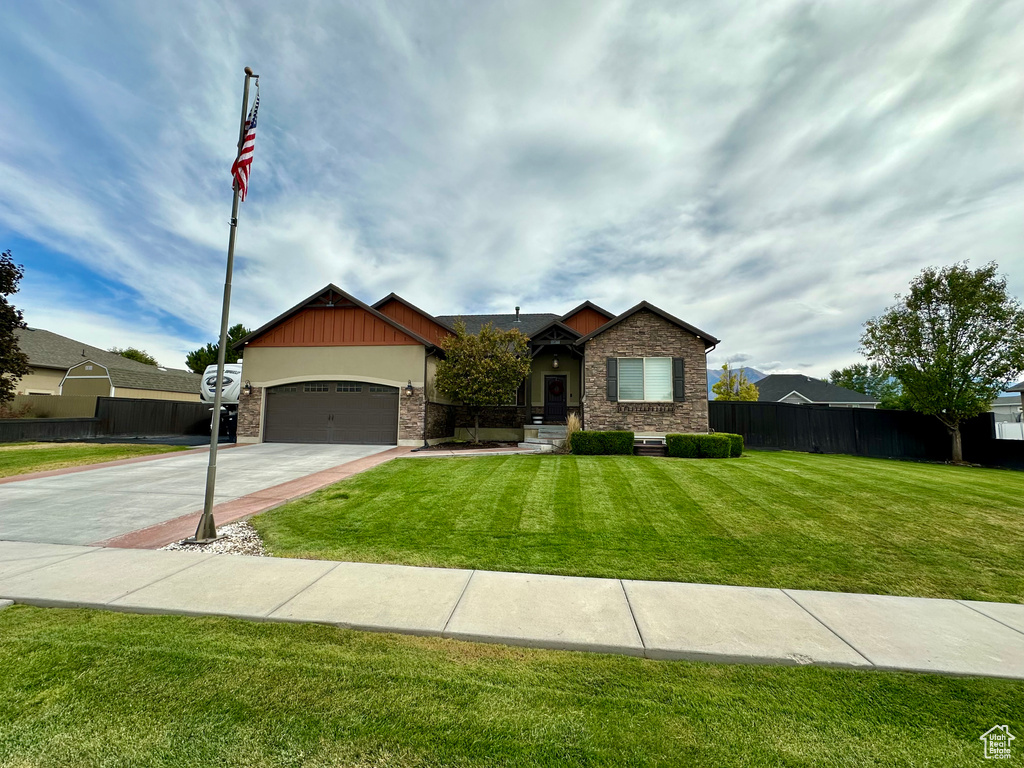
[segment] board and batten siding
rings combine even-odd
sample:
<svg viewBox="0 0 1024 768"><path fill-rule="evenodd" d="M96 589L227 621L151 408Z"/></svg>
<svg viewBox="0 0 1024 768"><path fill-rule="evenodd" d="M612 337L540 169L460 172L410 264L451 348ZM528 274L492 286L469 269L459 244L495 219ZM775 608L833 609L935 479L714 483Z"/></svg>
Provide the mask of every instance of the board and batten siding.
<svg viewBox="0 0 1024 768"><path fill-rule="evenodd" d="M251 349L269 347L391 346L420 345L419 341L369 312L359 307L346 307L324 308L316 307L302 310L246 344L245 357Z"/></svg>

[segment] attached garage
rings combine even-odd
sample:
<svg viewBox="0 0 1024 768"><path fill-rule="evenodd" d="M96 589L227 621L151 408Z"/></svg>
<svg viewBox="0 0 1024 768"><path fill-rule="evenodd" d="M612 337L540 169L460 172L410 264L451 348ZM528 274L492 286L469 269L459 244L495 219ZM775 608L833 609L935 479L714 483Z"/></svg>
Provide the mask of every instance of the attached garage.
<svg viewBox="0 0 1024 768"><path fill-rule="evenodd" d="M399 409L399 388L356 381L312 381L271 387L266 390L264 442L304 443L367 444L395 445L398 441Z"/></svg>

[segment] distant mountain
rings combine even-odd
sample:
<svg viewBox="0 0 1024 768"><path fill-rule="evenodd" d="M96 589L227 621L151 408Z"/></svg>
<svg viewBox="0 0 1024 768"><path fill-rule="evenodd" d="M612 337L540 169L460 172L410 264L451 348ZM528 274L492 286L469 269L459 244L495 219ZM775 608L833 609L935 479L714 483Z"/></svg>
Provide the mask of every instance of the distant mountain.
<svg viewBox="0 0 1024 768"><path fill-rule="evenodd" d="M715 395L712 391L712 387L719 379L723 372L720 368L707 370L707 377L708 395L709 399L714 399ZM768 375L756 369L747 367L732 369L736 372L743 371L746 376L748 381L755 383Z"/></svg>

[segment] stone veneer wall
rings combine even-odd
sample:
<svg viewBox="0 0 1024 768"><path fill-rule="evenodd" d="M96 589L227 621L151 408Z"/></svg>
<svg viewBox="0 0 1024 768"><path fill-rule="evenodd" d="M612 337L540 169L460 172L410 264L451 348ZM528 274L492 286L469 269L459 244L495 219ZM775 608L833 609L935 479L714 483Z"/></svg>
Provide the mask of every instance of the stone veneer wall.
<svg viewBox="0 0 1024 768"><path fill-rule="evenodd" d="M398 441L423 441L425 432L425 410L424 387L415 388L411 396L407 395L404 386L398 390L400 399Z"/></svg>
<svg viewBox="0 0 1024 768"><path fill-rule="evenodd" d="M247 396L241 392L239 396L239 403L236 439L243 438L258 439L260 435L260 422L263 387L252 386L251 394Z"/></svg>
<svg viewBox="0 0 1024 768"><path fill-rule="evenodd" d="M588 430L631 430L638 433L708 432L707 374L704 342L691 333L644 309L587 342L585 346L585 388L583 410L584 428ZM609 401L607 397L607 357L659 357L664 356L684 358L685 401L664 403L624 403Z"/></svg>

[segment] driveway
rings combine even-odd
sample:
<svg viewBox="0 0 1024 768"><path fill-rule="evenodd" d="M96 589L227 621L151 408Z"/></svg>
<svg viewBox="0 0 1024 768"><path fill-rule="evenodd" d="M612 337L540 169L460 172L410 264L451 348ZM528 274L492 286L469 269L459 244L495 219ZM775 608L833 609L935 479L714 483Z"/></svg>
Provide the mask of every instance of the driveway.
<svg viewBox="0 0 1024 768"><path fill-rule="evenodd" d="M0 485L0 540L78 544L92 544L203 509L208 452L169 455L155 460L118 466L104 467L59 476L18 481ZM225 502L355 460L388 450L393 446L349 445L262 444L241 446L219 451L215 503Z"/></svg>

